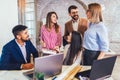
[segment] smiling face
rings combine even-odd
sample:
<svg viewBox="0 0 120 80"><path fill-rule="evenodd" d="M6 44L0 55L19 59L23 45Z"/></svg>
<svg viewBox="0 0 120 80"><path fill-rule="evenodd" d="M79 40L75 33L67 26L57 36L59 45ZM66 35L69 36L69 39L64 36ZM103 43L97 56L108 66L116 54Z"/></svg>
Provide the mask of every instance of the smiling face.
<svg viewBox="0 0 120 80"><path fill-rule="evenodd" d="M79 16L78 15L78 9L77 8L75 9L71 9L70 13L69 14L72 18L74 20L78 20Z"/></svg>
<svg viewBox="0 0 120 80"><path fill-rule="evenodd" d="M57 23L57 18L56 14L52 14L51 17L51 23Z"/></svg>

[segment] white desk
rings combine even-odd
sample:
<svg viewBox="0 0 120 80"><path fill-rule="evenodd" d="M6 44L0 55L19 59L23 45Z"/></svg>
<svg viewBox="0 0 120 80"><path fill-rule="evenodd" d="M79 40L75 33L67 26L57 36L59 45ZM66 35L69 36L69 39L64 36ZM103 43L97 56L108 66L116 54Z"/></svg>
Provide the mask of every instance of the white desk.
<svg viewBox="0 0 120 80"><path fill-rule="evenodd" d="M10 71L4 70L0 70L0 80L30 80L25 76L23 74L23 72L29 71L27 70L14 70ZM67 66L63 66L62 71L62 72L69 67ZM83 70L90 69L90 67L83 67ZM45 79L47 80L51 80L53 78L48 78L50 79Z"/></svg>
<svg viewBox="0 0 120 80"><path fill-rule="evenodd" d="M23 74L23 72L29 71L27 70L15 70L11 71L3 70L4 71L0 70L0 80L30 80L25 76ZM87 66L86 66L85 65L81 71L86 70L91 68ZM63 66L62 71L63 71L69 67L67 66ZM114 80L111 78L107 79L105 80ZM50 79L45 79L48 80L52 80L52 78L48 78ZM78 79L74 79L72 80L76 80Z"/></svg>
<svg viewBox="0 0 120 80"><path fill-rule="evenodd" d="M10 71L4 70L3 72L1 69L0 74L0 80L29 80L29 79L23 75L23 72L27 71L25 70L18 70L20 71L16 70Z"/></svg>
<svg viewBox="0 0 120 80"><path fill-rule="evenodd" d="M91 68L90 66L86 66L82 67L81 71L87 70ZM62 72L63 72L68 69L69 66L63 66L62 68ZM52 80L52 76L51 78L45 79L48 80ZM71 80L79 80L75 78L73 79ZM59 76L59 75L58 74L58 76Z"/></svg>

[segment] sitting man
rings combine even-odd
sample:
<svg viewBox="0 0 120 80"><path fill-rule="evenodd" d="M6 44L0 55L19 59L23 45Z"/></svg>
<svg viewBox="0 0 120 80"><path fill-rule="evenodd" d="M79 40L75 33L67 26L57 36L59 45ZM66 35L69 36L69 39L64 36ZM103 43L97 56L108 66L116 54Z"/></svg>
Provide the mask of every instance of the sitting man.
<svg viewBox="0 0 120 80"><path fill-rule="evenodd" d="M14 34L15 39L12 40L4 46L2 50L2 54L0 60L0 70L16 70L27 69L31 69L33 68L33 64L29 62L31 61L30 60L31 54L32 54L34 58L37 57L38 57L38 52L29 39L28 31L26 26L22 25L19 25L15 26L12 30L13 36Z"/></svg>

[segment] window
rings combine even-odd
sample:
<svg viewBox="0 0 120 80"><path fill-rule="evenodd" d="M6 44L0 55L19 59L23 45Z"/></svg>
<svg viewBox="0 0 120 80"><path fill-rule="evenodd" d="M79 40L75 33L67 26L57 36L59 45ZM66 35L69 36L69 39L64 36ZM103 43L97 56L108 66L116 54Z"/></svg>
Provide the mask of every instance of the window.
<svg viewBox="0 0 120 80"><path fill-rule="evenodd" d="M18 6L19 20L19 24L22 24L27 26L28 28L29 36L33 44L36 45L36 24L35 11L35 0L18 0Z"/></svg>

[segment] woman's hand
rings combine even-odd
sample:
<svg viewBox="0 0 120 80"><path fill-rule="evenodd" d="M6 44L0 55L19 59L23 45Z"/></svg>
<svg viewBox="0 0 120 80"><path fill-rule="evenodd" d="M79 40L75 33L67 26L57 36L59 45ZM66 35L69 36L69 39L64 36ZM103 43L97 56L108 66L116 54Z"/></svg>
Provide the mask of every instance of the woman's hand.
<svg viewBox="0 0 120 80"><path fill-rule="evenodd" d="M53 50L57 52L55 53L59 53L59 46L55 46Z"/></svg>
<svg viewBox="0 0 120 80"><path fill-rule="evenodd" d="M99 56L98 56L97 60L104 58L105 54L104 52L100 52Z"/></svg>
<svg viewBox="0 0 120 80"><path fill-rule="evenodd" d="M41 40L40 43L42 47L46 47L46 43L45 45L44 41Z"/></svg>

